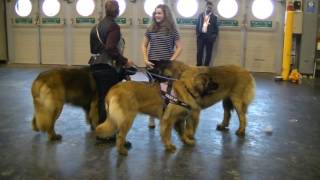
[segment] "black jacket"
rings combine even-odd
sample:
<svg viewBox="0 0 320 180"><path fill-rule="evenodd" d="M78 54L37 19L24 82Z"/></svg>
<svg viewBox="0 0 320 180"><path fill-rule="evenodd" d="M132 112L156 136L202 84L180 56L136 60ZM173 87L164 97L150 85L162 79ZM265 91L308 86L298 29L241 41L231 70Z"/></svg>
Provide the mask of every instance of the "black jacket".
<svg viewBox="0 0 320 180"><path fill-rule="evenodd" d="M198 38L208 38L213 41L215 40L218 35L219 29L218 27L217 16L214 15L214 13L211 13L209 23L207 30L207 33L202 33L202 29L204 17L204 12L198 16L198 17L196 25L196 33Z"/></svg>
<svg viewBox="0 0 320 180"><path fill-rule="evenodd" d="M113 59L117 61L117 63L121 64L123 65L127 63L127 58L122 55L118 48L118 43L120 42L121 36L120 28L113 18L109 17L105 17L102 21L91 29L90 36L90 45L91 53L94 54L103 54L103 50L104 51ZM101 40L103 44L99 41L98 36L97 38L96 26L98 26L99 35Z"/></svg>

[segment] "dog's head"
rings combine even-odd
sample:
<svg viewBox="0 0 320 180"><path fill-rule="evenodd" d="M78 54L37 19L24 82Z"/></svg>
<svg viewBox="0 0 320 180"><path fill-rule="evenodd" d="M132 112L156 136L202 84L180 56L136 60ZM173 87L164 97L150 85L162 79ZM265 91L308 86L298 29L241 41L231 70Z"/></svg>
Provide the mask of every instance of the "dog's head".
<svg viewBox="0 0 320 180"><path fill-rule="evenodd" d="M187 77L186 76L182 77L184 83L190 94L195 98L201 98L207 95L209 95L213 93L218 89L219 85L215 82L212 79L208 73L198 73L190 77L191 76Z"/></svg>
<svg viewBox="0 0 320 180"><path fill-rule="evenodd" d="M163 60L161 61L150 61L154 64L154 68L149 70L149 72L159 75L169 77L179 79L182 74L185 70L189 68L189 66L179 61Z"/></svg>

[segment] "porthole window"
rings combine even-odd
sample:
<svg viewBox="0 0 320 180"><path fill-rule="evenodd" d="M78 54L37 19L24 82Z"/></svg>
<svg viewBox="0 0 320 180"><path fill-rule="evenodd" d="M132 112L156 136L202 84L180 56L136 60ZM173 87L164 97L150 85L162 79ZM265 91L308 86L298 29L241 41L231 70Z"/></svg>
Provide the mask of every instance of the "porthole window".
<svg viewBox="0 0 320 180"><path fill-rule="evenodd" d="M146 0L144 4L144 9L146 13L150 16L152 16L152 14L154 11L157 5L158 6L160 4L164 4L164 1L162 0Z"/></svg>
<svg viewBox="0 0 320 180"><path fill-rule="evenodd" d="M239 9L237 1L233 0L220 0L218 3L217 8L219 15L223 17L224 18L228 18L226 19L233 18L238 12L238 7Z"/></svg>
<svg viewBox="0 0 320 180"><path fill-rule="evenodd" d="M18 0L15 5L15 11L17 14L18 15L22 17L26 17L26 16L30 15L32 9L32 5L30 1L31 0Z"/></svg>
<svg viewBox="0 0 320 180"><path fill-rule="evenodd" d="M271 0L255 0L252 5L252 14L253 14L255 18L262 19L266 19L270 17L272 15L274 7L273 2L272 4Z"/></svg>
<svg viewBox="0 0 320 180"><path fill-rule="evenodd" d="M45 15L50 17L55 16L59 13L61 4L60 3L58 0L45 0L42 5L42 10Z"/></svg>
<svg viewBox="0 0 320 180"><path fill-rule="evenodd" d="M126 8L126 4L125 0L117 0L117 1L119 5L119 16L121 16L124 12Z"/></svg>
<svg viewBox="0 0 320 180"><path fill-rule="evenodd" d="M79 15L84 16L88 16L92 15L92 12L93 14L95 8L95 4L94 0L78 0L76 4L76 10Z"/></svg>
<svg viewBox="0 0 320 180"><path fill-rule="evenodd" d="M198 2L195 0L179 0L177 4L177 10L180 15L184 17L191 17L195 15L197 11L198 7Z"/></svg>

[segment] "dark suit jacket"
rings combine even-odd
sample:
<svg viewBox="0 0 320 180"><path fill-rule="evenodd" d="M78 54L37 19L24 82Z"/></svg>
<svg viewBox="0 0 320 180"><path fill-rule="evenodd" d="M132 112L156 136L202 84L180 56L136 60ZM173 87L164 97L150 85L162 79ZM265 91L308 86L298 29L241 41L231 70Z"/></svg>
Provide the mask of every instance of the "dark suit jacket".
<svg viewBox="0 0 320 180"><path fill-rule="evenodd" d="M204 16L204 12L198 16L198 17L196 25L196 30L197 38L208 38L210 40L215 41L215 40L218 35L219 29L218 27L217 16L214 15L214 13L211 13L209 22L210 24L208 26L207 33L202 33L202 29Z"/></svg>

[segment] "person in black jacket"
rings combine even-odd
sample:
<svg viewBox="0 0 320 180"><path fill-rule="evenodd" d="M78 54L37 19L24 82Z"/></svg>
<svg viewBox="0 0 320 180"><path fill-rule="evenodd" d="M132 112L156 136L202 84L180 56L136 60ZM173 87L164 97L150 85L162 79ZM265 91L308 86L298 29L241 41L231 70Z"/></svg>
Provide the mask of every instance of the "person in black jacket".
<svg viewBox="0 0 320 180"><path fill-rule="evenodd" d="M115 18L119 15L119 6L117 0L107 0L105 4L106 15L103 20L93 27L90 33L90 43L91 57L89 63L91 68L91 72L96 82L99 99L98 102L99 124L103 123L106 119L106 112L104 99L108 91L112 86L121 81L123 77L119 71L123 66L129 67L133 65L132 61L123 56L121 50L124 45L121 37L120 26L115 22Z"/></svg>
<svg viewBox="0 0 320 180"><path fill-rule="evenodd" d="M197 20L196 28L197 42L197 66L209 66L210 64L212 53L213 46L217 38L219 29L218 28L217 17L213 12L213 6L212 2L208 1L207 0L206 9L204 12L200 14ZM203 63L204 48L206 53L205 58Z"/></svg>

